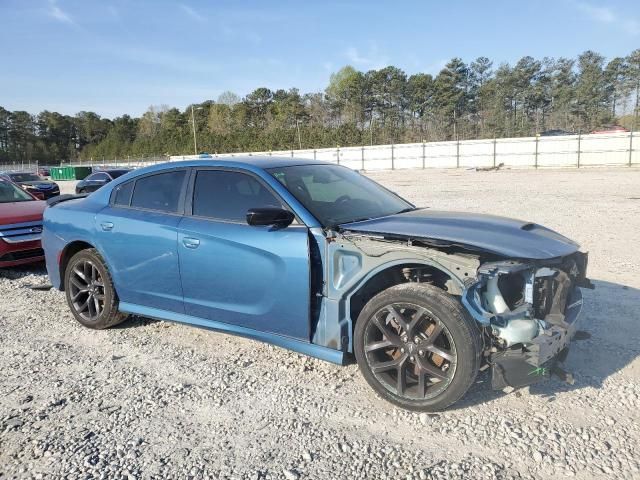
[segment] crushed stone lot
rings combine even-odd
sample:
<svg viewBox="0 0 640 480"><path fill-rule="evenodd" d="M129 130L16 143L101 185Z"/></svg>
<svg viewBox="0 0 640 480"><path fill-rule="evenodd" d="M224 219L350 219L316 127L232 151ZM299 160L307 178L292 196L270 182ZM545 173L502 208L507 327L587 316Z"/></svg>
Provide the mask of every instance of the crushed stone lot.
<svg viewBox="0 0 640 480"><path fill-rule="evenodd" d="M486 372L459 403L439 414L420 414L399 410L375 396L353 364L343 368L254 341L161 321L133 318L108 331L83 329L71 316L62 292L31 289L47 282L43 266L0 271L0 478L109 478L316 479L381 478L424 479L640 478L640 247L640 168L615 169L466 171L404 170L370 173L371 177L421 206L510 216L541 223L578 241L590 254L589 274L597 289L586 293L582 327L591 337L574 343L565 366L576 378L573 386L556 379L509 394L491 391Z"/></svg>

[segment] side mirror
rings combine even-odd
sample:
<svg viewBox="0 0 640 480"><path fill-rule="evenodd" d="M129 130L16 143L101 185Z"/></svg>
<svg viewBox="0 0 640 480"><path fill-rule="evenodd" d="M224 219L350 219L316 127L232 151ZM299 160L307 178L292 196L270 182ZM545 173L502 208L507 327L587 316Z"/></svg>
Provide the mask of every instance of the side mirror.
<svg viewBox="0 0 640 480"><path fill-rule="evenodd" d="M268 226L272 225L282 228L286 227L292 223L295 217L293 213L287 210L279 208L252 208L247 212L246 217L247 223L252 226Z"/></svg>

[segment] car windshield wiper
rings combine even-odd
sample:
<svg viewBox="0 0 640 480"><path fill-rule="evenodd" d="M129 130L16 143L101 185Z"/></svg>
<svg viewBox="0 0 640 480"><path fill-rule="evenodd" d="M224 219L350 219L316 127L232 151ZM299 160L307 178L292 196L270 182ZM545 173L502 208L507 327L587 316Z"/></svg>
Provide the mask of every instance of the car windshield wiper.
<svg viewBox="0 0 640 480"><path fill-rule="evenodd" d="M409 208L402 209L402 210L395 213L396 214L400 214L409 212L414 211L419 209L415 207L407 207Z"/></svg>
<svg viewBox="0 0 640 480"><path fill-rule="evenodd" d="M345 222L340 222L343 223L354 223L363 221L370 220L373 218L378 218L376 217L360 217L362 218L358 218L351 220L351 219Z"/></svg>
<svg viewBox="0 0 640 480"><path fill-rule="evenodd" d="M418 210L418 208L414 207L409 207L397 212L384 215L377 215L357 218L355 219L350 219L346 221L340 222L340 224L345 223L353 223L360 222L377 218L381 218L393 215L410 212L411 211Z"/></svg>

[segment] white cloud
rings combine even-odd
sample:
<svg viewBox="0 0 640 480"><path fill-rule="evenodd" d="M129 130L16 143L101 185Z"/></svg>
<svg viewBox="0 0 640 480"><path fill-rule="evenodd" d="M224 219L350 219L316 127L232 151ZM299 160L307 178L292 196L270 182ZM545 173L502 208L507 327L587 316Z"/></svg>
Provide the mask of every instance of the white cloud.
<svg viewBox="0 0 640 480"><path fill-rule="evenodd" d="M200 23L204 23L207 19L190 6L182 4L180 4L181 9L192 19Z"/></svg>
<svg viewBox="0 0 640 480"><path fill-rule="evenodd" d="M430 74L435 77L436 75L440 73L440 71L444 69L449 60L445 59L441 59L439 60L434 62L428 65L423 69L426 73Z"/></svg>
<svg viewBox="0 0 640 480"><path fill-rule="evenodd" d="M359 52L356 47L349 47L345 52L345 54L349 61L350 61L356 64L367 63L369 63L369 59L366 58L362 56Z"/></svg>
<svg viewBox="0 0 640 480"><path fill-rule="evenodd" d="M50 17L60 22L70 24L74 24L74 22L70 15L60 8L55 0L49 0L49 8L47 12Z"/></svg>
<svg viewBox="0 0 640 480"><path fill-rule="evenodd" d="M170 71L181 72L186 72L198 74L220 74L220 66L214 63L209 59L198 58L180 53L163 50L162 51L133 46L124 47L120 45L115 45L105 44L100 47L100 52L113 57L129 62L140 65L145 65Z"/></svg>
<svg viewBox="0 0 640 480"><path fill-rule="evenodd" d="M389 61L388 57L382 53L376 44L371 44L369 50L365 53L360 52L356 46L350 46L345 50L344 55L350 63L351 63L355 66L372 69L379 69L388 65Z"/></svg>
<svg viewBox="0 0 640 480"><path fill-rule="evenodd" d="M603 23L614 23L617 18L614 12L610 8L606 7L599 6L595 6L588 4L579 2L577 5L581 10L594 20Z"/></svg>
<svg viewBox="0 0 640 480"><path fill-rule="evenodd" d="M610 8L605 6L594 5L579 1L575 1L574 5L591 19L600 23L610 25L617 28L621 28L628 34L632 36L640 35L640 22L637 20L628 16L620 16L617 12Z"/></svg>

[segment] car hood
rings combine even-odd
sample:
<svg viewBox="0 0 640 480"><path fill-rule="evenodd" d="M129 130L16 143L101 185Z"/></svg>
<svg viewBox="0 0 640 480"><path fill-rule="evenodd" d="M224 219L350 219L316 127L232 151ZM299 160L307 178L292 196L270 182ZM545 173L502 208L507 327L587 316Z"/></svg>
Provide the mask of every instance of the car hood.
<svg viewBox="0 0 640 480"><path fill-rule="evenodd" d="M409 212L340 225L341 229L356 232L425 240L435 244L443 245L452 244L513 258L536 259L547 259L568 255L578 250L578 244L554 231L537 224L498 216L459 212L434 211L422 209Z"/></svg>
<svg viewBox="0 0 640 480"><path fill-rule="evenodd" d="M46 208L46 202L33 200L35 201L27 201L7 203L0 203L0 225L4 225L37 221L41 221L44 209Z"/></svg>

